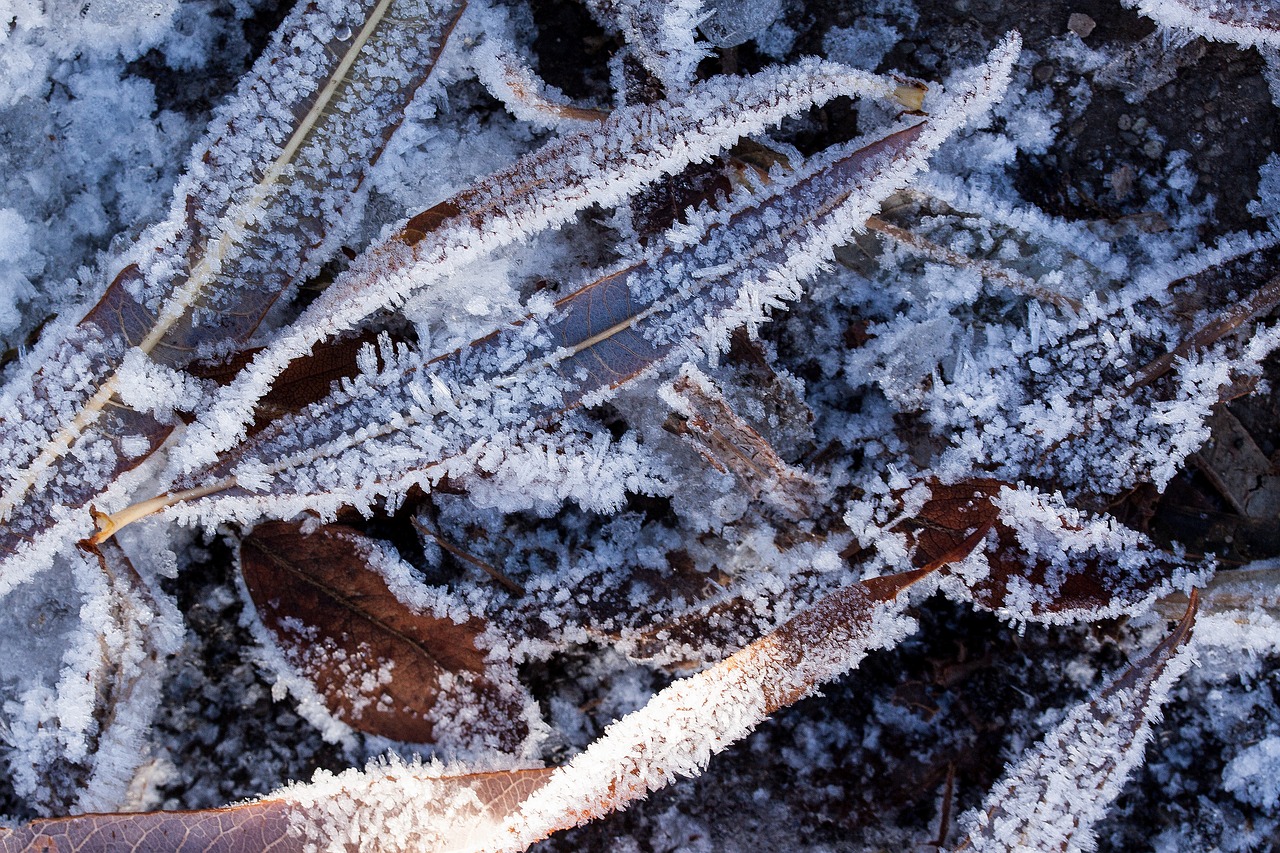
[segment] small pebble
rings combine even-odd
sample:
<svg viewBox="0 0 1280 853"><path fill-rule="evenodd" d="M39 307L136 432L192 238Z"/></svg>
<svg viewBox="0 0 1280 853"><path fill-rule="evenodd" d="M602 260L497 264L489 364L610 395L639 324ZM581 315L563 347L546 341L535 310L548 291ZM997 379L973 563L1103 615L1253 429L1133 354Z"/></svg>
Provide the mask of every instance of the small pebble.
<svg viewBox="0 0 1280 853"><path fill-rule="evenodd" d="M1069 30L1077 35L1081 38L1087 38L1094 30L1096 26L1096 22L1089 16L1082 13L1076 12L1070 14L1067 25Z"/></svg>
<svg viewBox="0 0 1280 853"><path fill-rule="evenodd" d="M1122 114L1117 121L1118 128L1122 131L1127 131L1132 129L1133 124L1133 120L1131 116L1127 114Z"/></svg>
<svg viewBox="0 0 1280 853"><path fill-rule="evenodd" d="M1153 159L1160 157L1163 151L1163 143L1159 140L1153 139L1147 141L1142 150L1145 155Z"/></svg>

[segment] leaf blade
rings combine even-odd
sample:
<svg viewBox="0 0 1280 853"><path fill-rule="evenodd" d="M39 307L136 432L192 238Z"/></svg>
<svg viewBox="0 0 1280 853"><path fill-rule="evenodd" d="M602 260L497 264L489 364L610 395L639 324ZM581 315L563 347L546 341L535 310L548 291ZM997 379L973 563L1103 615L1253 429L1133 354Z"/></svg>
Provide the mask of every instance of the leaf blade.
<svg viewBox="0 0 1280 853"><path fill-rule="evenodd" d="M172 419L134 410L120 401L130 353L140 353L162 365L183 367L200 346L235 344L248 337L282 293L333 249L329 223L356 199L367 167L376 160L407 102L429 72L465 3L444 3L434 15L403 14L428 8L419 0L367 0L362 5L299 4L192 155L187 174L179 184L169 218L146 232L102 297L30 376L30 386L15 389L0 423L0 555L0 594L47 564L60 541L80 539L89 530L87 504L96 497L111 501L116 482L152 454L172 432ZM375 68L390 52L416 71L388 85ZM360 35L341 38L344 20L354 24ZM292 244L282 250L284 233L291 234ZM319 75L324 85L307 86Z"/></svg>
<svg viewBox="0 0 1280 853"><path fill-rule="evenodd" d="M1088 701L1078 706L1038 744L1029 750L987 797L981 810L965 817L971 826L968 836L954 850L961 851L1022 850L1044 851L1091 849L1091 828L1119 792L1129 772L1140 762L1160 707L1173 684L1192 664L1191 639L1198 602L1194 593L1178 626L1155 648L1114 677Z"/></svg>
<svg viewBox="0 0 1280 853"><path fill-rule="evenodd" d="M530 732L523 717L527 699L510 669L490 664L476 642L486 626L476 616L458 623L438 606L434 611L406 604L368 563L379 558L378 544L350 528L332 524L305 535L297 524L268 523L243 538L240 551L242 574L259 616L288 661L313 683L332 714L355 729L405 742L448 742L452 748L468 750L485 747L516 751ZM449 721L444 708L459 706L471 709L466 720Z"/></svg>

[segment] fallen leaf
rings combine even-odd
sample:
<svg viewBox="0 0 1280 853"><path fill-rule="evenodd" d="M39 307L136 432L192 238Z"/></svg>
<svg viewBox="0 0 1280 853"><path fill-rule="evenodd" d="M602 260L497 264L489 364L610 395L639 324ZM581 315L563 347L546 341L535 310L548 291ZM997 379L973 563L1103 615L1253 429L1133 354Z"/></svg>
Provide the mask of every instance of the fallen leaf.
<svg viewBox="0 0 1280 853"><path fill-rule="evenodd" d="M954 851L1073 851L1094 849L1092 827L1104 815L1134 767L1140 764L1153 727L1175 681L1192 665L1192 655L1187 646L1195 620L1197 601L1193 593L1181 622L1162 643L1110 681L1088 701L1076 707L1039 744L1031 748L986 798L981 810L965 816L970 832Z"/></svg>
<svg viewBox="0 0 1280 853"><path fill-rule="evenodd" d="M951 554L970 536L981 530L986 543L981 548L990 570L974 580L961 576L975 605L1020 619L1055 622L1078 618L1100 618L1117 615L1187 578L1187 560L1161 550L1142 535L1105 516L1091 516L1070 507L1057 498L990 479L977 479L950 485L931 484L932 495L907 528L916 546L913 563L923 567ZM1052 543L1042 550L1037 543Z"/></svg>
<svg viewBox="0 0 1280 853"><path fill-rule="evenodd" d="M514 751L529 733L524 717L525 697L509 666L493 666L475 642L486 626L475 616L458 623L448 614L424 612L404 604L368 562L376 544L354 529L332 524L305 535L297 523L270 523L259 526L241 542L241 565L245 583L263 621L288 661L313 684L332 714L355 729L405 742L445 742L464 748L488 747Z"/></svg>

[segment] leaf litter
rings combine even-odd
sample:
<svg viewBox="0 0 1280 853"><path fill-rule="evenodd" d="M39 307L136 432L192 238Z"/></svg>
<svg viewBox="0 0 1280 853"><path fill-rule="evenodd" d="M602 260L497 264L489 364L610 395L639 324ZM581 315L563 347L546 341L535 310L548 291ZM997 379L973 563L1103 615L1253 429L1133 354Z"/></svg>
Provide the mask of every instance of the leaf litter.
<svg viewBox="0 0 1280 853"><path fill-rule="evenodd" d="M519 9L433 8L419 40L386 1L350 21L312 4L285 23L326 50L294 97L295 132L254 137L236 113L277 115L246 82L209 151L246 144L258 166L226 173L164 224L195 248L176 264L140 247L69 338L13 371L6 415L20 425L7 496L6 590L49 629L40 668L2 673L25 692L6 706L12 785L41 814L155 804L157 784L136 757L183 624L166 591L202 561L200 546L165 520L199 522L239 545L252 657L353 765L396 741L464 760L451 766L384 760L222 812L85 818L23 825L0 839L19 846L63 833L98 844L114 833L216 830L218 843L446 845L515 850L705 768L711 755L874 650L911 649L912 617L939 604L897 592L924 574L949 597L1027 627L1111 620L1117 638L1152 632L1214 565L1116 520L1146 492L1229 464L1196 448L1226 428L1221 402L1264 386L1262 361L1279 341L1267 288L1249 284L1275 244L1270 233L1227 235L1212 249L1191 237L1210 215L1179 194L1188 181L1171 154L1163 199L1168 235L1139 238L1036 211L1007 182L1012 153L1043 154L1048 113L1018 78L1016 39L1005 40L987 65L934 87L812 60L736 78L707 71L696 3L593 3L591 13L617 38L615 110L573 107L511 47L530 33ZM411 155L389 136L405 109L455 120L478 103L456 87L471 74L553 140L541 148L510 118L478 133L533 151L443 203L427 196L307 306L293 294L358 222L364 164ZM1107 765L1090 801L1066 800L1074 837L1027 835L1037 849L1093 844L1091 830L1136 764L1167 683L1183 671L1195 594L1176 635L1068 717L1010 773L1028 775L1029 808L1059 812L1053 763L1098 735L1121 738L1122 767ZM818 153L766 136L732 154L776 165L680 188L690 166L810 105L829 119L834 94L864 94L856 133ZM1269 575L1260 567L1208 594L1198 642L1215 678L1231 677L1213 651L1232 644L1267 653ZM504 302L487 335L451 353L431 348L430 313L394 314L409 297L427 306L457 299L477 316ZM331 90L382 113L370 150L311 165L306 148L351 114L325 101ZM1241 44L1265 44L1266 21L1244 4L1226 14L1165 2L1143 12ZM884 790L916 798L945 776L945 799L974 796L945 729L934 729L940 752ZM603 241L619 261L529 288L557 253L516 246L552 227L541 243ZM942 676L898 685L894 699L934 720L953 720ZM1243 803L1270 802L1250 787L1267 762L1262 746L1233 760L1223 783ZM1113 732L1083 725L1124 691L1143 694ZM758 50L787 54L786 26L766 15L751 25ZM396 74L406 48L444 78L405 107L421 76ZM881 35L915 26L914 10L875 3ZM483 255L517 275L477 290L475 265ZM730 340L766 335L753 373ZM280 218L257 203L287 173ZM165 304L160 281L176 275L191 292ZM837 246L868 226L857 265ZM697 821L684 814L654 830L673 838ZM392 67L389 107L367 92ZM27 594L70 570L77 587ZM1054 59L1098 68L1087 46ZM1249 504L1221 477L1214 486L1247 515ZM664 669L699 672L658 692ZM259 65L261 78L290 73L281 58ZM582 212L594 204L618 207L604 223ZM962 127L995 106L992 129ZM1097 768L1089 762L1062 777L1069 786ZM1086 683L1090 656L1063 674ZM196 155L188 180L220 160ZM997 785L986 813L1011 806ZM944 818L936 840L960 839Z"/></svg>

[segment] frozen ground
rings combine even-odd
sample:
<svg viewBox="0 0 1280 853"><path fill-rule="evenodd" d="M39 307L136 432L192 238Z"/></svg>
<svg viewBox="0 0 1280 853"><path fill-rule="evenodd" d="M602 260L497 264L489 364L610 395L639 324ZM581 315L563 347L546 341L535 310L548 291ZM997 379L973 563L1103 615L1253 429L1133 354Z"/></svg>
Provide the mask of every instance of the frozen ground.
<svg viewBox="0 0 1280 853"><path fill-rule="evenodd" d="M1248 566L1266 578L1235 606L1248 616L1207 614L1197 664L1174 686L1144 758L1096 830L1098 850L1262 850L1280 847L1280 680L1276 667L1280 529L1280 361L1250 361L1274 347L1275 300L1231 334L1185 354L1168 385L1130 397L1123 380L1280 274L1272 233L1280 207L1280 64L1272 47L1242 47L1158 26L1117 0L704 3L701 42L676 45L651 77L678 89L704 49L699 74L743 73L812 55L934 82L980 62L1008 30L1020 31L1024 48L993 119L940 149L929 175L885 205L881 221L951 253L945 259L873 233L852 239L788 310L701 368L790 468L822 482L808 516L765 506L780 491L716 471L673 434L672 369L572 417L545 455L597 455L589 474L530 475L540 457L511 448L480 477L453 476L431 495L410 489L370 516L342 512L413 583L481 620L544 724L520 743L527 759L563 763L678 675L720 658L841 584L904 567L912 541L889 521L920 510L919 483L988 477L1024 485L1008 514L1031 518L1041 493L1091 516L1112 516L1199 571L1210 553L1224 572ZM979 804L1013 761L1126 662L1161 640L1176 604L1134 606L1053 624L1008 620L939 594L913 605L921 629L714 757L703 774L534 849L577 851L917 850L959 842L958 816ZM164 218L190 149L289 10L270 2L0 2L0 339L6 379L20 384L41 330L76 321L144 228ZM422 751L336 723L258 623L236 559L243 528L206 515L204 531L150 522L124 548L182 617L139 769L127 771L120 808L192 809L223 805L386 753ZM552 137L556 128L514 117L475 78L487 66L466 18L439 79L413 105L344 226L341 247L269 323L285 324L387 226L427 208ZM74 730L61 688L76 662L65 643L93 645L92 593L69 594L48 572L8 593L0 681L8 774L0 773L0 813L22 820L73 809L85 774L23 739L49 722ZM533 248L510 247L462 270L448 288L367 323L438 355L537 305L638 249L645 221L681 204L649 197L626 214L592 210ZM627 73L609 60L634 35L599 23L621 4L547 1L509 6L511 34L540 76L579 106L609 110ZM835 99L734 153L755 165L810 156L885 124L887 111ZM1115 531L1080 547L1085 560L1129 560L1140 548ZM462 546L524 590L519 597L438 542ZM982 270L998 263L1035 288L1003 290ZM1082 541L1059 529L1026 533L1060 549ZM702 603L730 603L706 620ZM653 640L664 629L687 645Z"/></svg>

